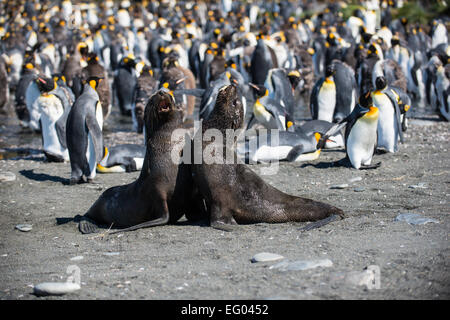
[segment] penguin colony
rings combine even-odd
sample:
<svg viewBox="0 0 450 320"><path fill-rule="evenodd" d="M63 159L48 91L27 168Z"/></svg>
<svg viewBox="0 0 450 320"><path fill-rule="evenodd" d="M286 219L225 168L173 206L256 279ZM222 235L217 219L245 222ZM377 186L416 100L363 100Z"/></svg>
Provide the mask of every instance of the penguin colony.
<svg viewBox="0 0 450 320"><path fill-rule="evenodd" d="M182 110L186 126L199 119L207 120L213 111L218 93L225 86L232 84L237 86L245 115L244 128L248 130L265 128L279 130L279 145L260 140L259 131L255 131L257 150L242 149L238 152L253 163L283 160L292 161L305 161L317 159L322 148L344 148L349 166L356 168L377 168L372 162L374 151L397 152L404 140L403 132L407 130L408 110L437 113L442 121L450 121L450 74L448 33L450 22L448 15L424 24L395 17L394 13L408 1L359 1L360 6L344 19L343 11L348 7L344 1L323 2L309 1L106 1L96 2L67 0L57 1L18 1L0 4L0 112L11 99L19 123L42 136L44 154L48 161L70 161L71 171L70 184L93 181L97 172L107 173L141 170L146 146L129 145L104 146L102 128L113 110L131 119L130 131L145 135L144 115L148 101L159 89L169 92ZM304 111L311 115L309 121L295 123L297 113Z"/></svg>

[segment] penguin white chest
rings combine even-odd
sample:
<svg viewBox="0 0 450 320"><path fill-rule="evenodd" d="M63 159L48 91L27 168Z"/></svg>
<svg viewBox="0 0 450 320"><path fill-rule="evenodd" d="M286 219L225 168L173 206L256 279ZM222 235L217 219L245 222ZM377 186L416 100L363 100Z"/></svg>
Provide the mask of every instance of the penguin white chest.
<svg viewBox="0 0 450 320"><path fill-rule="evenodd" d="M377 139L377 127L378 111L374 111L372 115L364 116L357 120L351 129L347 139L346 150L348 156L354 168L359 169L363 165L370 165Z"/></svg>
<svg viewBox="0 0 450 320"><path fill-rule="evenodd" d="M336 87L334 81L324 81L322 86L319 91L317 101L318 99L318 120L324 120L332 123L336 102Z"/></svg>
<svg viewBox="0 0 450 320"><path fill-rule="evenodd" d="M378 138L378 142L377 146L380 148L383 148L390 152L397 152L398 129L399 130L397 122L395 116L395 110L390 99L386 95L382 93L374 93L373 96L373 101L374 105L378 108L379 112L378 127L377 126Z"/></svg>
<svg viewBox="0 0 450 320"><path fill-rule="evenodd" d="M68 150L61 145L55 125L57 121L63 114L64 110L61 103L59 99L52 95L47 96L42 96L38 98L37 103L39 107L40 113L40 117L42 133L43 147L44 150L52 154L62 156L66 160L68 160Z"/></svg>
<svg viewBox="0 0 450 320"><path fill-rule="evenodd" d="M263 124L266 128L271 129L275 129L277 128L276 124L276 120L273 118L272 114L268 112L262 104L259 101L254 104L253 111L255 117L258 121L259 123Z"/></svg>

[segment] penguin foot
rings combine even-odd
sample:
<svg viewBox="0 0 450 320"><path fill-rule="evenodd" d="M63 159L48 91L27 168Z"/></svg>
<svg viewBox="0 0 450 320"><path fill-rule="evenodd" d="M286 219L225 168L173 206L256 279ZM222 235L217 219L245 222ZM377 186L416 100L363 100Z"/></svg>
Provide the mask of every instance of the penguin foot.
<svg viewBox="0 0 450 320"><path fill-rule="evenodd" d="M95 233L98 231L98 228L94 221L84 216L80 218L79 225L79 230L82 234L86 234Z"/></svg>
<svg viewBox="0 0 450 320"><path fill-rule="evenodd" d="M76 178L72 177L69 182L70 185L74 185L79 183L83 181L82 180L81 178Z"/></svg>
<svg viewBox="0 0 450 320"><path fill-rule="evenodd" d="M343 218L345 218L341 215L334 214L326 218L313 222L308 224L302 228L298 229L301 231L309 231L313 229L319 228L332 222Z"/></svg>
<svg viewBox="0 0 450 320"><path fill-rule="evenodd" d="M378 163L371 165L363 165L359 168L362 170L369 169L375 169L381 166L381 162L378 162Z"/></svg>

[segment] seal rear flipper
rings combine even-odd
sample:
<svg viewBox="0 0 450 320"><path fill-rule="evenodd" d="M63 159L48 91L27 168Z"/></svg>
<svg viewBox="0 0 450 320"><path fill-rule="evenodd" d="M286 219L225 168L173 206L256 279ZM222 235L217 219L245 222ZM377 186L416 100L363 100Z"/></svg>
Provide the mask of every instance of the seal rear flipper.
<svg viewBox="0 0 450 320"><path fill-rule="evenodd" d="M339 219L343 219L345 217L338 215L334 214L326 218L310 223L303 227L304 228L298 229L301 231L309 231L313 229L319 228Z"/></svg>
<svg viewBox="0 0 450 320"><path fill-rule="evenodd" d="M92 220L84 216L79 219L79 231L84 234L98 233L98 228L95 222Z"/></svg>

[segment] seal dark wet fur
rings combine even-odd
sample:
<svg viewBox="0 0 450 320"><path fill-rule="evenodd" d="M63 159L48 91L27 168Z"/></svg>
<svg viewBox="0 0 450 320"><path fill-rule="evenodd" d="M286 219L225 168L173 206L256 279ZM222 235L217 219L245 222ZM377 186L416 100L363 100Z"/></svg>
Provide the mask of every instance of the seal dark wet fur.
<svg viewBox="0 0 450 320"><path fill-rule="evenodd" d="M217 229L231 230L236 223L256 223L260 222L277 223L292 221L317 221L335 215L342 217L345 215L342 210L327 204L308 199L286 194L271 186L243 164L203 164L194 164L192 168L194 180L205 200L210 216L210 224ZM217 129L225 136L226 129L238 129L242 127L244 115L242 105L237 96L237 88L232 84L219 91L215 107L209 118L203 122L202 129L203 133L209 129ZM203 141L203 149L212 142ZM218 145L219 148L223 147L225 156L225 145ZM207 148L211 151L211 145Z"/></svg>

